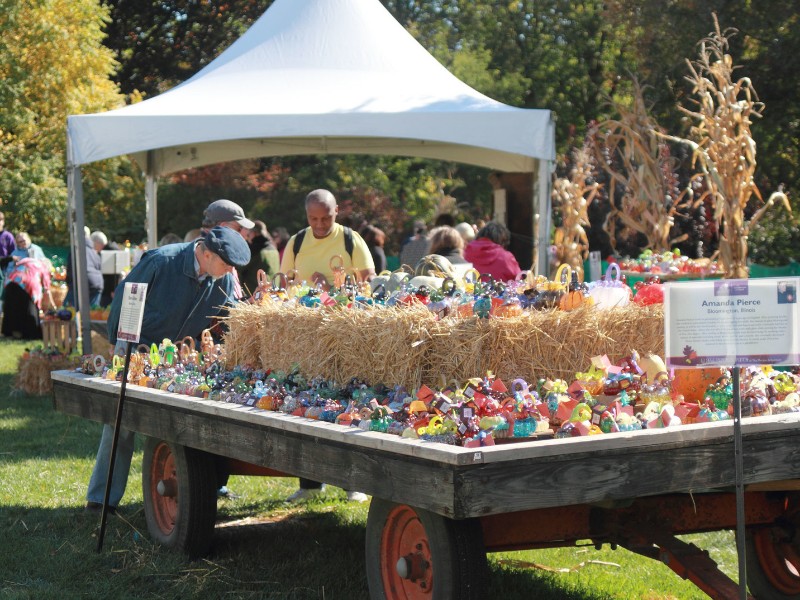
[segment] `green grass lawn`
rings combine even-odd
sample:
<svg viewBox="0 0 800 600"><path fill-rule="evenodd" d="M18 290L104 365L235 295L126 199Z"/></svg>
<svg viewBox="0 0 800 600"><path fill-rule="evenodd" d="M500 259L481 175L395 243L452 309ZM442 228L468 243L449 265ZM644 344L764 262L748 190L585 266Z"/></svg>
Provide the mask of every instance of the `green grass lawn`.
<svg viewBox="0 0 800 600"><path fill-rule="evenodd" d="M302 507L287 506L281 501L297 487L295 478L232 477L228 485L241 497L220 500L214 551L206 559L193 561L151 543L144 517L141 484L141 443L134 458L126 494L118 514L109 518L102 553L96 553L99 517L83 513L86 487L94 461L101 425L54 412L51 397L30 397L13 390L13 378L24 344L0 339L0 599L142 598L311 599L368 599L364 557L365 524L369 506L348 503L340 489L330 487L320 499ZM588 547L490 554L490 597L503 599L572 600L626 599L698 599L707 597L662 564L623 550L596 549ZM735 578L738 568L732 533L720 532L685 537L708 551L727 574ZM564 570L584 563L582 567L564 573L535 568L512 568L499 562L510 559Z"/></svg>

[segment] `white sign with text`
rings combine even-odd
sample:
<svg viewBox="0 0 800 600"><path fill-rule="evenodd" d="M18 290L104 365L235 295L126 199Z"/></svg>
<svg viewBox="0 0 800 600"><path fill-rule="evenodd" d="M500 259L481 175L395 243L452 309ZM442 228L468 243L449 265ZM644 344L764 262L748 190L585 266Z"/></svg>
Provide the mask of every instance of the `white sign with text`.
<svg viewBox="0 0 800 600"><path fill-rule="evenodd" d="M773 365L800 365L800 337L797 293L800 288L800 277L717 280L669 283L665 287L665 355L667 368L712 366Z"/></svg>
<svg viewBox="0 0 800 600"><path fill-rule="evenodd" d="M138 343L141 330L147 290L147 284L143 283L125 283L117 332L117 339L135 343Z"/></svg>

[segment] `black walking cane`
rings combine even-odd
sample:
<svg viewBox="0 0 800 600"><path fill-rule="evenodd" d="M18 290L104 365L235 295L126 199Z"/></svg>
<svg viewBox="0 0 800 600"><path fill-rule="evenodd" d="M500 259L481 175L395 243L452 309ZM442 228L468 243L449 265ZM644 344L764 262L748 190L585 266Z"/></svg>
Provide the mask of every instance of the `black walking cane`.
<svg viewBox="0 0 800 600"><path fill-rule="evenodd" d="M127 345L120 392L117 408L107 478L101 515L100 529L97 548L98 553L102 550L108 509L108 504L116 454L122 417L123 406L133 343L129 341Z"/></svg>

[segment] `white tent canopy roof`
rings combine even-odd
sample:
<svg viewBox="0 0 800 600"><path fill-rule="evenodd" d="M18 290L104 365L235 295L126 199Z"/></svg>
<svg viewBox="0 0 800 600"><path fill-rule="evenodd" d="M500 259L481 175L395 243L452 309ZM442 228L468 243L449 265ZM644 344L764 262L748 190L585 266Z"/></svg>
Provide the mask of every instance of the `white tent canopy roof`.
<svg viewBox="0 0 800 600"><path fill-rule="evenodd" d="M193 167L236 159L278 155L333 153L405 155L457 161L503 171L534 172L539 159L552 160L555 155L553 126L550 111L510 107L482 95L453 76L420 45L377 0L276 0L242 37L195 76L171 90L143 102L102 113L68 117L70 163L75 166L123 154L134 154L144 166L143 154L153 150L148 172L155 176Z"/></svg>

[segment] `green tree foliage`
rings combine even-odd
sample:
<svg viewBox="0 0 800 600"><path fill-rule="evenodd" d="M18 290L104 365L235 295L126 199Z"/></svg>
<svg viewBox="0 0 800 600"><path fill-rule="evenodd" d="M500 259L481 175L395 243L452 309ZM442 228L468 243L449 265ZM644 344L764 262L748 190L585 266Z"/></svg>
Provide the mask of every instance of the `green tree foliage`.
<svg viewBox="0 0 800 600"><path fill-rule="evenodd" d="M112 18L107 28L108 35L107 46L113 50L121 66L116 79L125 94L138 92L149 98L167 90L192 76L231 44L271 5L271 1L239 0L220 2L189 0L143 0L135 2L128 0L108 0Z"/></svg>
<svg viewBox="0 0 800 600"><path fill-rule="evenodd" d="M103 29L109 13L94 0L51 0L36 2L20 2L13 0L0 0L0 194L9 217L9 227L28 230L37 242L66 243L65 128L67 115L108 109L122 104L122 97L109 77L115 65L111 52L102 45ZM117 168L122 168L122 161L118 159L110 164L99 164L90 171L87 195L92 195L92 181L102 181ZM107 193L109 198L120 198L119 189Z"/></svg>
<svg viewBox="0 0 800 600"><path fill-rule="evenodd" d="M792 208L795 216L789 215L783 209L778 209L767 212L764 217L752 229L748 240L750 260L755 264L769 266L779 266L786 265L791 261L800 262L800 255L797 250L800 246L800 225L796 216L799 209L797 201Z"/></svg>

